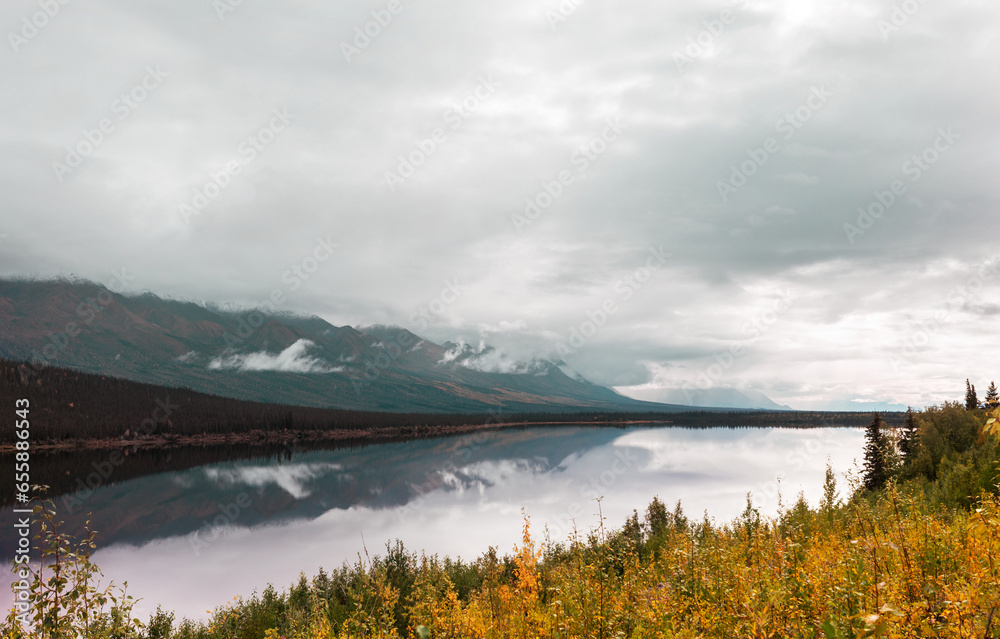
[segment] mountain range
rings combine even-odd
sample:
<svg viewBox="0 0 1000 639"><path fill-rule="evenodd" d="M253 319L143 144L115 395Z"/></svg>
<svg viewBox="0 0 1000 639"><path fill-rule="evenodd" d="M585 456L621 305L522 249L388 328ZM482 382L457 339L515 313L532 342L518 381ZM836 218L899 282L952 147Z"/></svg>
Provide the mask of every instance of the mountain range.
<svg viewBox="0 0 1000 639"><path fill-rule="evenodd" d="M488 345L447 342L437 344L398 326L336 327L322 318L258 309L229 309L209 304L163 298L151 293L122 295L103 285L80 279L37 280L0 279L0 357L33 363L35 367L58 366L159 385L180 387L240 399L326 408L412 412L562 412L576 410L633 411L676 411L696 408L785 409L760 393L725 388L691 392L663 390L634 399L588 381L561 361L544 359L515 360Z"/></svg>
<svg viewBox="0 0 1000 639"><path fill-rule="evenodd" d="M434 343L396 326L338 327L320 318L254 309L236 311L205 304L161 298L153 294L123 295L97 283L76 279L42 280L0 280L0 357L32 363L33 368L57 366L166 386L182 387L239 399L298 405L363 410L419 412L566 412L576 410L633 411L686 411L685 406L635 400L583 379L559 360L514 361L485 344Z"/></svg>

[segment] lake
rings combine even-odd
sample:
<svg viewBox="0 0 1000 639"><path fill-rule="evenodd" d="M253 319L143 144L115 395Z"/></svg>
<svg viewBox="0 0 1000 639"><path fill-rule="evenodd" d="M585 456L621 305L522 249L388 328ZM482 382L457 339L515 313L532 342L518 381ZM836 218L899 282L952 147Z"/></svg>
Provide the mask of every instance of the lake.
<svg viewBox="0 0 1000 639"><path fill-rule="evenodd" d="M552 540L565 540L575 525L583 532L598 525L598 498L608 526L619 527L635 508L641 516L655 494L671 507L680 499L688 518L701 519L704 513L721 524L743 512L748 490L764 513L778 512L778 482L785 506L792 504L801 490L812 506L819 502L827 459L837 472L842 495L846 490L842 476L863 456L863 430L852 428L776 429L634 427L622 428L583 425L500 430L458 437L390 443L343 449L287 451L213 463L183 461L184 451L174 451L164 464L182 469L118 478L116 467L96 490L54 497L67 531L77 535L88 517L99 534L95 560L109 580L129 583L129 594L144 599L137 608L144 620L160 604L190 618L205 618L207 610L272 583L281 590L304 573L311 578L320 567L335 568L365 552L383 553L386 542L400 539L409 550L473 560L491 545L507 554L520 539L523 508L538 539L547 527ZM8 525L0 533L5 558L9 560L15 540ZM9 610L11 574L4 570L0 603ZM15 521L7 507L3 521ZM100 460L86 464L98 469Z"/></svg>

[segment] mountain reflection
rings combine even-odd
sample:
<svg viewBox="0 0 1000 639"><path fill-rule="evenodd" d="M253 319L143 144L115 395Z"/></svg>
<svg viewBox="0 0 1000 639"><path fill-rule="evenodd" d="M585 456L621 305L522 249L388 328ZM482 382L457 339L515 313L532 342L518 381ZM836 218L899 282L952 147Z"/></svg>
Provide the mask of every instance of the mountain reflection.
<svg viewBox="0 0 1000 639"><path fill-rule="evenodd" d="M492 486L510 473L551 473L562 460L607 444L623 433L623 429L567 426L558 428L503 430L445 439L408 441L335 450L317 450L292 453L284 449L262 458L207 464L180 471L162 472L99 487L96 491L68 493L52 498L69 532L82 531L87 519L98 533L100 547L121 543L139 545L158 539L185 535L218 523L241 528L314 519L330 511L360 507L379 510L402 507L431 491L460 491ZM185 456L196 451L172 450L173 463L186 465ZM2 536L5 560L15 541L5 529ZM234 517L227 517L239 500L251 502Z"/></svg>

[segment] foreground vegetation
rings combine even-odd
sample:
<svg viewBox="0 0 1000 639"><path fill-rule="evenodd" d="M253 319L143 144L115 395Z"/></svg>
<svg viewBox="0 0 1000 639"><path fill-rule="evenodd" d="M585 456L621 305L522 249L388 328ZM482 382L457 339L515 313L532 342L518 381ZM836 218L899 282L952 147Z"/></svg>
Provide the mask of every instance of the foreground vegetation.
<svg viewBox="0 0 1000 639"><path fill-rule="evenodd" d="M38 505L45 522L41 545L55 562L33 578L27 616L39 633L26 632L13 610L2 628L5 637L292 638L373 637L640 637L715 638L1000 637L1000 501L997 484L998 428L979 407L947 404L912 415L902 429L884 429L877 417L869 428L864 473L838 488L834 473L827 467L824 499L813 509L801 497L773 518L763 517L749 497L743 515L725 526L687 518L679 504L671 511L657 498L617 529L600 520L595 528L565 542L540 540L525 517L522 542L506 557L491 549L472 564L413 554L397 542L379 556L306 578L281 593L272 587L215 610L206 624L179 620L161 610L145 624L131 618L132 601L116 588L96 589L89 554L92 538L75 548L53 528L55 513Z"/></svg>

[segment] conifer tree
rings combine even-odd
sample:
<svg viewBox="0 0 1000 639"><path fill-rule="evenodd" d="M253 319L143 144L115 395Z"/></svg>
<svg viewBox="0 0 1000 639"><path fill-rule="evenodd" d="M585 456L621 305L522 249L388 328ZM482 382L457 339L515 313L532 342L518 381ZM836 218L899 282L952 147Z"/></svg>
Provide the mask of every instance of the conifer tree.
<svg viewBox="0 0 1000 639"><path fill-rule="evenodd" d="M912 408L908 407L900 440L899 441L899 446L903 464L907 465L913 462L916 457L917 451L919 444L919 435L915 418Z"/></svg>
<svg viewBox="0 0 1000 639"><path fill-rule="evenodd" d="M880 414L875 413L872 422L867 428L865 436L866 444L865 448L863 481L866 489L872 491L879 489L884 486L888 478L885 452L887 441L885 434L882 429L882 420Z"/></svg>
<svg viewBox="0 0 1000 639"><path fill-rule="evenodd" d="M985 397L985 403L988 408L996 408L1000 403L1000 394L997 389L995 382L991 381Z"/></svg>
<svg viewBox="0 0 1000 639"><path fill-rule="evenodd" d="M966 383L967 388L965 398L965 406L967 410L975 410L978 406L978 400L974 385L971 385L967 378Z"/></svg>

